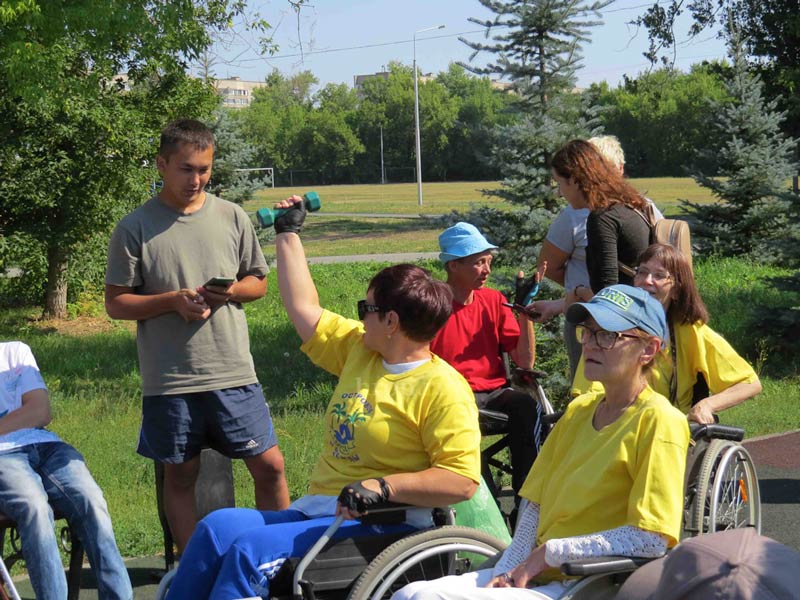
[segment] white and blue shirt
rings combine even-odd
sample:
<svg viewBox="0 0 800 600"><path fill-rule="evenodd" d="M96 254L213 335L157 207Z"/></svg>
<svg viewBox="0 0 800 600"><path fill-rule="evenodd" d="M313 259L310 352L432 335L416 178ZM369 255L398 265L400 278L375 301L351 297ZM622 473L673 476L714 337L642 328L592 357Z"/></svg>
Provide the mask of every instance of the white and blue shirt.
<svg viewBox="0 0 800 600"><path fill-rule="evenodd" d="M0 343L0 419L22 406L22 396L27 392L38 389L47 389L39 370L31 349L24 343L16 341L14 342ZM60 441L59 437L55 434L42 428L23 428L0 436L0 453L36 443Z"/></svg>

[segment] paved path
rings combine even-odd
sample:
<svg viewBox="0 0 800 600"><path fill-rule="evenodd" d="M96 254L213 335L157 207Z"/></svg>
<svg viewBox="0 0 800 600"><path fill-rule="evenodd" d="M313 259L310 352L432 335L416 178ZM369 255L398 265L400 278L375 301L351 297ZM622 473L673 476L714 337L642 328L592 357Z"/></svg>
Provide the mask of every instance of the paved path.
<svg viewBox="0 0 800 600"><path fill-rule="evenodd" d="M760 486L762 509L762 534L777 540L800 551L800 430L783 434L747 440L743 443L750 453L756 466Z"/></svg>

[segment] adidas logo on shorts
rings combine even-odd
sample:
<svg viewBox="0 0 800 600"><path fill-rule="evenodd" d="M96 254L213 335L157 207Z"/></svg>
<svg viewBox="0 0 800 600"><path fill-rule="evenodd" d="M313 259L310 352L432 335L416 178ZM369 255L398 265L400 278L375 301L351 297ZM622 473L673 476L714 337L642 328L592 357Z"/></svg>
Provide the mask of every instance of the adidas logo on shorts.
<svg viewBox="0 0 800 600"><path fill-rule="evenodd" d="M251 439L251 440L246 443L245 448L246 449L250 450L258 447L258 443L254 440Z"/></svg>

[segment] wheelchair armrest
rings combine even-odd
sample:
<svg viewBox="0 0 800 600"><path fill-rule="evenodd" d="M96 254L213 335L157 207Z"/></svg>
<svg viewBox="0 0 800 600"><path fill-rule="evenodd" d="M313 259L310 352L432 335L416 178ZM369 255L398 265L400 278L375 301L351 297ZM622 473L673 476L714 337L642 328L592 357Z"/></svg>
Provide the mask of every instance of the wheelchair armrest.
<svg viewBox="0 0 800 600"><path fill-rule="evenodd" d="M589 558L579 560L566 562L561 565L561 572L566 575L573 576L585 576L601 574L608 574L629 572L655 559L651 558L612 556Z"/></svg>
<svg viewBox="0 0 800 600"><path fill-rule="evenodd" d="M371 508L367 514L362 515L358 520L363 524L372 525L379 525L398 524L404 522L406 518L406 509L415 508L411 505L386 501Z"/></svg>
<svg viewBox="0 0 800 600"><path fill-rule="evenodd" d="M741 428L716 424L704 424L690 423L690 431L692 439L696 441L703 438L710 439L721 439L739 442L743 440L745 432Z"/></svg>

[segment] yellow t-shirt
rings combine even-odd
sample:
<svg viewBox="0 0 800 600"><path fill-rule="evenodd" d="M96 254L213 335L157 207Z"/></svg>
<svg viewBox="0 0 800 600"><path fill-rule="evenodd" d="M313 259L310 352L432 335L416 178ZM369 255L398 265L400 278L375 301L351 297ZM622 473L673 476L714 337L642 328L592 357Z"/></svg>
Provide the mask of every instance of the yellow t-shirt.
<svg viewBox="0 0 800 600"><path fill-rule="evenodd" d="M520 492L521 496L541 505L536 544L540 545L548 540L578 536L629 525L667 536L670 548L678 542L682 520L684 475L689 438L687 419L663 397L647 387L630 407L613 423L596 432L592 424L594 413L604 395L588 393L575 399L549 435Z"/></svg>
<svg viewBox="0 0 800 600"><path fill-rule="evenodd" d="M693 390L698 374L702 373L712 394L720 393L738 382L754 383L758 378L753 368L742 358L736 352L726 340L707 325L699 323L692 324L679 324L674 331L677 350L677 388L675 405L686 415L692 407ZM655 366L648 372L649 385L658 393L669 398L671 380L673 368L668 349L658 357ZM583 368L584 362L582 356L572 386L571 393L573 397L589 391L597 393L603 390L602 383L586 381Z"/></svg>
<svg viewBox="0 0 800 600"><path fill-rule="evenodd" d="M384 369L381 356L363 345L363 324L324 310L313 336L301 348L314 363L337 376L339 380L324 417L328 427L326 445L311 477L309 494L337 495L344 486L355 481L397 473L419 472L433 466L446 469L480 482L480 438L477 409L472 392L464 378L444 361L433 354L431 361L402 374L392 375Z"/></svg>

